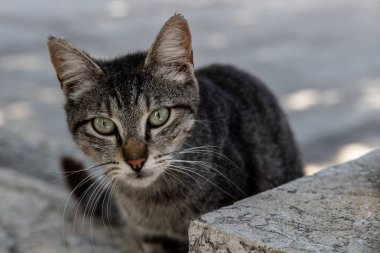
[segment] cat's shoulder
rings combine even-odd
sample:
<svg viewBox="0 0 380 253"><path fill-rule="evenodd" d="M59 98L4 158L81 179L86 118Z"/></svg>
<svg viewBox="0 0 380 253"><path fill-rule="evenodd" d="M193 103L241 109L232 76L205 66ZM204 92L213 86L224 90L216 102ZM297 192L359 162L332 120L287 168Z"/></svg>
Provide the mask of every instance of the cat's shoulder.
<svg viewBox="0 0 380 253"><path fill-rule="evenodd" d="M264 84L260 79L246 71L238 68L234 66L226 64L212 64L205 67L201 68L196 71L196 77L201 83L207 80L211 81L215 85L222 88L237 88L235 89L246 91L254 89L255 90L265 90L267 89Z"/></svg>
<svg viewBox="0 0 380 253"><path fill-rule="evenodd" d="M219 75L226 76L235 76L244 75L248 74L245 71L241 70L234 66L227 64L214 63L209 65L208 65L198 69L197 70L196 72L197 76L203 76L201 77L208 76L206 77Z"/></svg>

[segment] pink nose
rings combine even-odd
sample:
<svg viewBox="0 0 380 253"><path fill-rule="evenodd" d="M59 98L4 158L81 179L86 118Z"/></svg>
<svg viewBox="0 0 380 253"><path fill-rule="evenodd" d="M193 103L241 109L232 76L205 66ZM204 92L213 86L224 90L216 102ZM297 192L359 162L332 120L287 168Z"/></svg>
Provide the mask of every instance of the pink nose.
<svg viewBox="0 0 380 253"><path fill-rule="evenodd" d="M133 170L137 172L141 170L146 160L145 158L138 158L140 159L130 160L126 161L126 162Z"/></svg>

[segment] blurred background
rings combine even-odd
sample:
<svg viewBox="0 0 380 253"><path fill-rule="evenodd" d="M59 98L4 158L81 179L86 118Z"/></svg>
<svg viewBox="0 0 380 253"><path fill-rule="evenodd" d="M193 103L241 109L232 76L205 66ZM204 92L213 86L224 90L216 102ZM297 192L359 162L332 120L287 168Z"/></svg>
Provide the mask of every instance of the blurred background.
<svg viewBox="0 0 380 253"><path fill-rule="evenodd" d="M47 54L46 39L49 34L63 36L80 48L84 48L94 57L109 58L137 50L149 48L160 28L167 19L176 12L182 13L188 20L193 34L194 62L197 68L215 62L233 64L257 76L264 81L280 100L287 114L301 149L306 166L304 171L309 175L327 166L356 158L380 146L380 1L376 0L240 0L191 0L185 1L163 0L107 0L66 1L62 0L9 1L0 0L0 166L11 168L13 173L46 182L61 182L61 176L58 170L58 157L65 153L80 155L74 146L67 130L63 108L63 96Z"/></svg>

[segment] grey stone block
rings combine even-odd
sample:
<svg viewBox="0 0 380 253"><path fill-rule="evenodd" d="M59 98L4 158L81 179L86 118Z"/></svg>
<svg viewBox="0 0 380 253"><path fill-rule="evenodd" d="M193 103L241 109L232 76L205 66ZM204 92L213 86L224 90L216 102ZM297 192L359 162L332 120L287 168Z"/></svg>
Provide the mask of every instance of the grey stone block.
<svg viewBox="0 0 380 253"><path fill-rule="evenodd" d="M189 230L190 246L190 252L290 252L380 252L380 150L357 160L326 169L312 176L305 177L274 189L240 201L234 204L204 215L199 219L191 223Z"/></svg>

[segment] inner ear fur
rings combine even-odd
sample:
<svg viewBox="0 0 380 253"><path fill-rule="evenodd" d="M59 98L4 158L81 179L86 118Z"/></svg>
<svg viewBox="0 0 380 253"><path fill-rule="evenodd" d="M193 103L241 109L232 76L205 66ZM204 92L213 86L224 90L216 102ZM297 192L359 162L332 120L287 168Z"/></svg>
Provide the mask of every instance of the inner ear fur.
<svg viewBox="0 0 380 253"><path fill-rule="evenodd" d="M62 38L57 38L51 35L48 39L48 46L51 62L55 70L63 91L66 96L75 97L84 91L90 89L98 77L103 74L102 70L91 58L91 57Z"/></svg>
<svg viewBox="0 0 380 253"><path fill-rule="evenodd" d="M169 67L176 71L193 70L193 59L192 44L191 33L186 19L181 14L176 14L167 21L161 29L156 38L149 51L145 61L145 65L152 65L152 64L165 67Z"/></svg>

